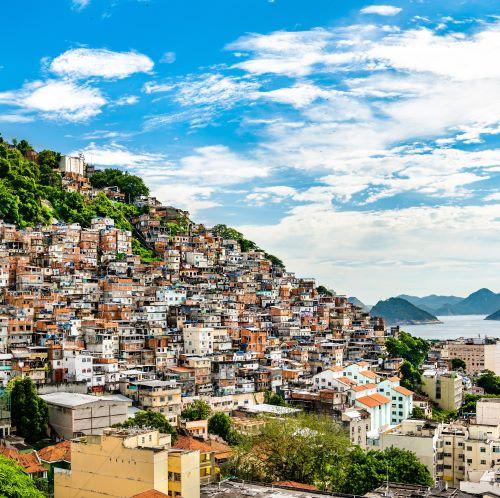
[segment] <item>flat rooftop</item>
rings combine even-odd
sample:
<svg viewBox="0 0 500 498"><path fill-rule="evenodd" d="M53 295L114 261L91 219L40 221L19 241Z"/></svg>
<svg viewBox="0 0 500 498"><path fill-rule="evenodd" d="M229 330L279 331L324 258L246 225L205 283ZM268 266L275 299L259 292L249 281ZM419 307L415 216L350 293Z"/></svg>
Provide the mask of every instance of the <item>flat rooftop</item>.
<svg viewBox="0 0 500 498"><path fill-rule="evenodd" d="M93 403L97 403L105 401L110 402L132 404L132 400L121 395L98 396L78 393L62 392L55 392L57 393L43 394L39 396L49 404L71 408Z"/></svg>

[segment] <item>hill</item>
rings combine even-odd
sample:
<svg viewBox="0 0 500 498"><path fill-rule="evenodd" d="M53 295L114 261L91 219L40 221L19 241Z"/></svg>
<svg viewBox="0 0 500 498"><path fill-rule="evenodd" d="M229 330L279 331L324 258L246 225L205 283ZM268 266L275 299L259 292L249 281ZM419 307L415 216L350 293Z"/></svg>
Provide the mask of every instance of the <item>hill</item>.
<svg viewBox="0 0 500 498"><path fill-rule="evenodd" d="M370 310L372 306L364 304L363 302L356 297L354 296L350 296L352 297L348 297L348 301L352 304L359 307L363 310L367 312L370 311Z"/></svg>
<svg viewBox="0 0 500 498"><path fill-rule="evenodd" d="M390 298L383 301L379 301L370 311L370 316L380 316L384 318L387 323L391 325L402 324L416 324L439 323L439 320L433 315L415 306L406 300L399 298Z"/></svg>
<svg viewBox="0 0 500 498"><path fill-rule="evenodd" d="M454 304L447 304L436 310L436 315L490 315L500 309L500 294L497 294L488 289L484 288L469 295L469 296Z"/></svg>
<svg viewBox="0 0 500 498"><path fill-rule="evenodd" d="M489 315L484 319L486 320L491 320L500 321L500 309L495 312Z"/></svg>
<svg viewBox="0 0 500 498"><path fill-rule="evenodd" d="M417 307L432 314L437 314L437 311L444 306L453 305L463 300L463 297L453 296L454 295L448 296L438 295L434 294L426 296L420 297L403 294L396 297L406 300Z"/></svg>
<svg viewBox="0 0 500 498"><path fill-rule="evenodd" d="M90 226L92 218L99 217L112 218L116 227L132 232L132 245L134 254L139 255L143 262L150 262L160 260L153 245L148 243L139 229L130 222L139 216L150 213L150 208L133 203L135 199L149 195L149 189L140 177L118 169L96 170L85 179L85 188L68 188L68 182L76 181L74 177L62 175L59 166L61 154L51 150L36 152L26 140L5 142L0 134L0 219L21 228L60 222L69 223L77 223L86 228ZM284 267L283 262L277 257L267 253L236 230L224 225L216 225L213 232L220 236L238 241L243 252L260 251L276 266ZM176 219L171 219L165 224L170 236L187 231L191 221L186 217L180 216Z"/></svg>

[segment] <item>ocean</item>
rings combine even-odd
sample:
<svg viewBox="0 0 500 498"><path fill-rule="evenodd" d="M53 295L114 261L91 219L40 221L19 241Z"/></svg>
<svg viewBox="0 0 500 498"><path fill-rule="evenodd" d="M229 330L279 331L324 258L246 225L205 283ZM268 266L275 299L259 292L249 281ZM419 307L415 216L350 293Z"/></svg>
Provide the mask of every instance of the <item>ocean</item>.
<svg viewBox="0 0 500 498"><path fill-rule="evenodd" d="M460 316L439 316L438 319L444 323L438 324L406 325L401 325L401 330L408 332L415 336L427 339L452 339L460 337L470 337L487 336L500 338L500 321L496 321L484 320L485 315L464 315Z"/></svg>

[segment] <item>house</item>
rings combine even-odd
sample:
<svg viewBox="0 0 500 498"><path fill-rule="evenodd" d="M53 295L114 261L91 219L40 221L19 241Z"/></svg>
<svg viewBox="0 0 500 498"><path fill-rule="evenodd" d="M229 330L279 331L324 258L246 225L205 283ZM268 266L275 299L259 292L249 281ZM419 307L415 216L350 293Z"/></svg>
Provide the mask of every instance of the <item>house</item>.
<svg viewBox="0 0 500 498"><path fill-rule="evenodd" d="M43 465L41 459L36 451L27 452L21 452L14 448L8 448L4 446L0 446L0 455L12 460L15 460L25 471L31 478L46 479L48 474L47 470Z"/></svg>

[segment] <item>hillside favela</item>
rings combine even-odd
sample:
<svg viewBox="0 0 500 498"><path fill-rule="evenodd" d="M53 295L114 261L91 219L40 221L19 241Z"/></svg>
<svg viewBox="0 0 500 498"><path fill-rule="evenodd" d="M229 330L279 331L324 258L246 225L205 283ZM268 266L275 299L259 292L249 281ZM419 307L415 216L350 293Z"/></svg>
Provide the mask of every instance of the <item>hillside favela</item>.
<svg viewBox="0 0 500 498"><path fill-rule="evenodd" d="M11 23L0 36L0 275L0 497L11 498L383 498L500 498L500 215L498 138L500 93L498 4L488 1L390 3L278 0L165 2L161 0L55 0L50 3L20 0L2 10Z"/></svg>

